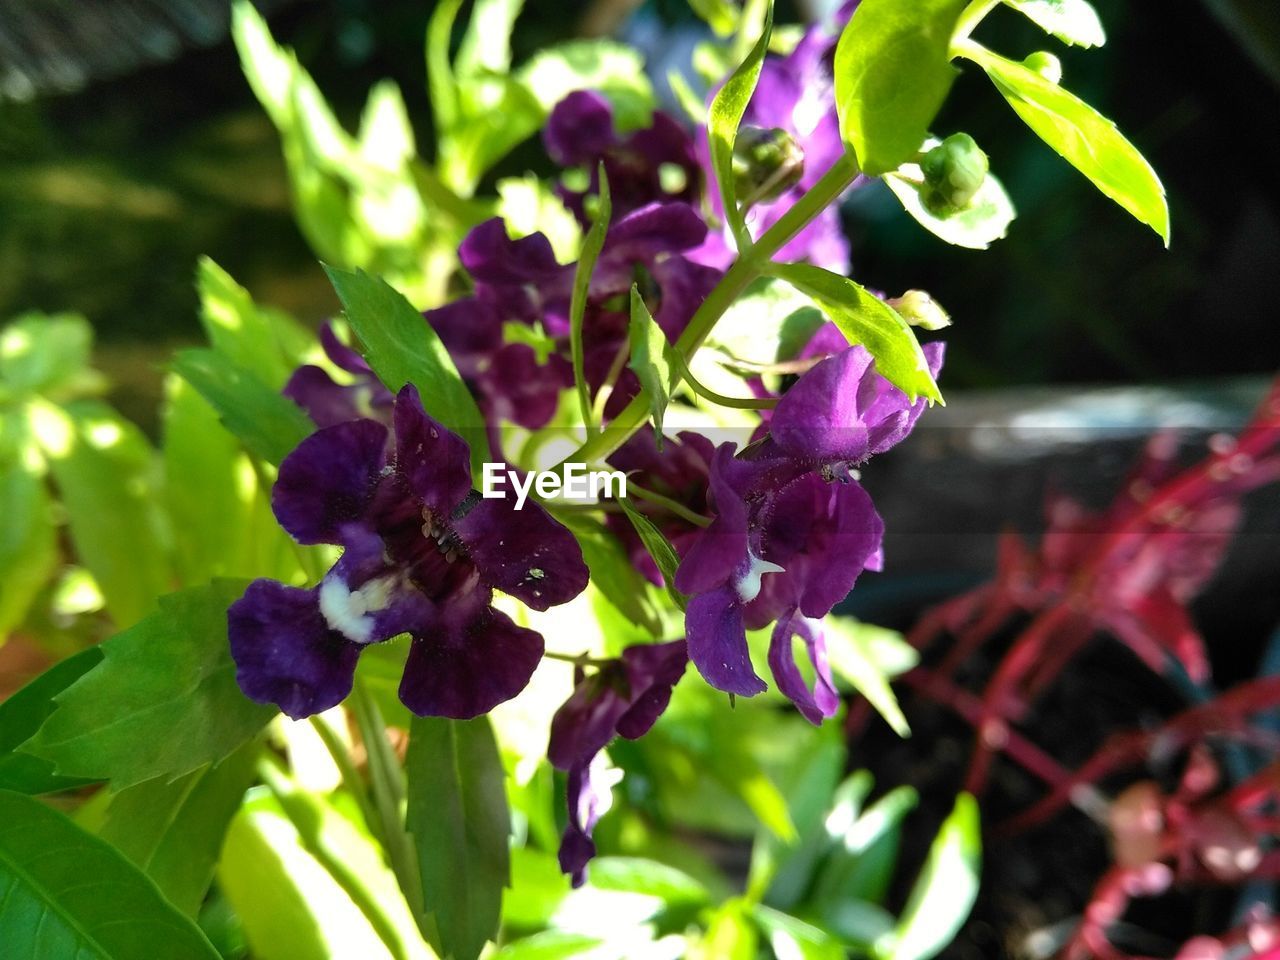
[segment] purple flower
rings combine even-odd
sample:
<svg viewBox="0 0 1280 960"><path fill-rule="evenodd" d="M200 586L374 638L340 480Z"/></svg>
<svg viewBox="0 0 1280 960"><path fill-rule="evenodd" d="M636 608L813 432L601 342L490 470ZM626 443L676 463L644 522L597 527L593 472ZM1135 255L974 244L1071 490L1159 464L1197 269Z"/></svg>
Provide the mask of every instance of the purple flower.
<svg viewBox="0 0 1280 960"><path fill-rule="evenodd" d="M585 223L588 219L583 208L585 196L599 192L598 167L603 163L616 218L649 204L679 201L695 205L702 191L702 179L692 137L674 119L659 110L653 114L651 125L621 138L614 130L612 108L605 98L592 91L580 91L567 95L552 111L542 136L551 160L563 167L585 167L590 179L587 191L573 191L562 185L557 190L566 207ZM664 184L664 171L670 182Z"/></svg>
<svg viewBox="0 0 1280 960"><path fill-rule="evenodd" d="M590 832L611 803L611 788L601 751L618 735L634 740L646 734L669 704L672 689L683 675L688 658L683 640L660 644L627 647L619 658L602 665L588 677L580 667L576 669L574 692L553 718L547 757L556 768L568 772L569 819L562 840L559 857L562 870L572 876L575 887L584 882L586 866L596 851Z"/></svg>
<svg viewBox="0 0 1280 960"><path fill-rule="evenodd" d="M355 420L321 429L301 443L281 465L271 504L281 525L301 544L340 544L346 551L315 588L299 589L268 580L255 581L229 611L229 636L239 684L250 699L278 704L289 717L301 718L336 705L349 693L358 654L364 646L407 633L413 638L400 689L401 700L416 714L471 718L516 695L527 683L543 652L542 636L516 624L490 604L496 588L539 610L568 601L584 589L589 575L574 537L534 503L517 512L509 499L483 499L472 489L468 444L427 415L411 384L395 398L392 434L376 420Z"/></svg>
<svg viewBox="0 0 1280 960"><path fill-rule="evenodd" d="M752 664L744 632L776 622L768 659L778 687L815 724L838 706L819 622L848 594L863 569L880 569L883 524L867 494L855 479L851 468L905 438L923 409L924 401L914 403L877 373L866 349L856 346L818 362L782 397L770 420L770 434L737 457L731 444L720 445L711 466L710 488L715 520L693 538L676 573L676 588L690 597L685 616L689 657L713 687L748 697L767 689ZM807 689L794 660L793 637L801 638L817 675L814 690ZM925 347L930 367L936 373L942 362L941 346Z"/></svg>
<svg viewBox="0 0 1280 960"><path fill-rule="evenodd" d="M426 315L454 356L490 417L506 416L531 429L544 425L555 411L561 389L572 383L567 362L569 351L569 313L574 267L557 263L548 240L538 233L513 241L499 219L474 227L460 247L460 260L475 281L475 294ZM584 320L584 359L588 385L593 393L604 387L627 344L629 290L638 281L657 323L671 339L676 338L722 274L717 270L690 261L680 254L703 243L707 226L688 204L672 202L642 206L613 221L592 276ZM502 344L503 323L537 324L558 350L541 365L529 346ZM611 416L638 391L638 382L630 369L621 370L604 413Z"/></svg>
<svg viewBox="0 0 1280 960"><path fill-rule="evenodd" d="M840 31L856 4L845 4L831 23L813 25L790 54L784 57L768 57L763 64L757 86L742 120L743 127L779 128L791 136L804 154L804 172L796 184L778 197L754 204L748 214L748 225L755 238L770 228L844 153L835 107L832 61ZM843 275L850 271L849 247L842 231L838 208L833 204L784 246L776 256L783 261L805 260ZM723 268L735 257L727 231L716 231L693 257L698 261ZM710 156L705 137L699 143L699 156L704 168L710 170ZM711 191L712 208L724 219L718 191Z"/></svg>
<svg viewBox="0 0 1280 960"><path fill-rule="evenodd" d="M377 378L368 364L361 355L340 341L330 325L326 323L319 329L320 340L327 356L337 367L352 375L352 383L339 385L323 368L312 365L300 366L281 391L301 406L318 426L325 427L352 420L367 418L389 423L394 396Z"/></svg>

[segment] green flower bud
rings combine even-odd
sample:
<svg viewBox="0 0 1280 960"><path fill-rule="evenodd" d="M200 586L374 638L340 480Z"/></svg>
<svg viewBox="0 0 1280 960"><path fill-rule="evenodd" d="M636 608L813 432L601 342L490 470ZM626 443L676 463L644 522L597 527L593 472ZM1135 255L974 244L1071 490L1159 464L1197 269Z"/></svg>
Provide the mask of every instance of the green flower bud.
<svg viewBox="0 0 1280 960"><path fill-rule="evenodd" d="M735 142L733 159L738 200L748 205L776 199L800 181L804 171L804 151L792 136L783 129L746 126L740 130Z"/></svg>
<svg viewBox="0 0 1280 960"><path fill-rule="evenodd" d="M1063 70L1061 62L1058 57L1047 51L1039 51L1031 54L1023 61L1023 65L1055 85L1060 83L1063 75Z"/></svg>
<svg viewBox="0 0 1280 960"><path fill-rule="evenodd" d="M949 137L928 152L919 163L927 186L926 201L937 211L958 211L968 207L984 182L989 168L988 157L968 134L958 133Z"/></svg>
<svg viewBox="0 0 1280 960"><path fill-rule="evenodd" d="M919 290L909 290L899 297L888 299L887 303L906 320L908 324L930 331L935 331L951 325L950 315L927 292Z"/></svg>

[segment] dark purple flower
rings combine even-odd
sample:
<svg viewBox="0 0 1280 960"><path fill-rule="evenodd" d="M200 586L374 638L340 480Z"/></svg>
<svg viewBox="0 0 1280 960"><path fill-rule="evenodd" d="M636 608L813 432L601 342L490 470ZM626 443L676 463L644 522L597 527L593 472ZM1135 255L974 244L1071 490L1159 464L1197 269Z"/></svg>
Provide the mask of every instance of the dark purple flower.
<svg viewBox="0 0 1280 960"><path fill-rule="evenodd" d="M283 393L301 406L318 426L325 427L352 420L367 418L389 423L394 396L377 378L362 356L339 340L331 325L327 323L320 328L319 338L326 354L334 365L352 375L350 384L339 384L321 367L310 365L299 366L283 389Z"/></svg>
<svg viewBox="0 0 1280 960"><path fill-rule="evenodd" d="M871 356L859 345L823 359L801 377L781 399L769 422L769 434L736 457L731 443L718 447L710 470L712 524L694 536L676 573L676 588L690 597L686 612L686 632L690 658L713 687L748 697L767 688L751 663L744 632L776 623L769 654L770 667L781 690L814 723L834 712L837 705L819 622L846 596L863 570L881 568L883 524L867 494L856 481L852 468L905 438L923 409L924 400L914 403L875 371ZM814 690L807 689L794 660L793 637L801 638L817 675ZM941 346L925 347L930 368L935 374L943 361Z"/></svg>
<svg viewBox="0 0 1280 960"><path fill-rule="evenodd" d="M602 664L588 677L580 667L576 669L574 692L553 718L547 757L556 768L568 772L568 796L569 816L560 851L560 865L578 887L584 881L586 865L596 852L591 836L592 829L611 803L611 783L607 782L602 752L617 735L634 740L646 734L669 704L672 689L683 675L688 658L683 640L660 644L627 647L618 659Z"/></svg>
<svg viewBox="0 0 1280 960"><path fill-rule="evenodd" d="M566 207L586 223L588 218L584 210L584 197L598 192L598 166L603 164L610 189L615 218L649 204L676 201L695 204L701 193L702 181L692 136L672 118L659 110L654 113L650 126L623 137L615 133L611 106L606 99L593 91L579 91L568 95L553 109L543 133L544 145L553 161L563 167L584 167L590 178L586 191L574 191L562 185L557 190Z"/></svg>
<svg viewBox="0 0 1280 960"><path fill-rule="evenodd" d="M480 498L472 487L467 443L426 414L415 388L409 385L395 399L392 434L377 421L356 420L321 429L301 443L282 463L271 501L279 523L300 543L343 545L345 553L315 588L306 591L265 580L256 581L229 610L229 635L239 683L250 699L276 703L291 717L303 717L335 705L349 693L358 652L363 646L407 633L413 638L400 690L401 699L414 713L462 718L477 716L521 692L542 656L544 640L537 632L518 626L490 604L496 588L539 610L568 601L586 587L588 573L575 538L535 503L518 512L509 500Z"/></svg>

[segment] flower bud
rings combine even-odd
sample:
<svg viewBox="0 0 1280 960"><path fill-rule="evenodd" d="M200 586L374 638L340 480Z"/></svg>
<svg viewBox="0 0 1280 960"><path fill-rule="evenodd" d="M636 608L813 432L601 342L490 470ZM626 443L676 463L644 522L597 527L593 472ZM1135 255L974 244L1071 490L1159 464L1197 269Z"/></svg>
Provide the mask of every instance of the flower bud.
<svg viewBox="0 0 1280 960"><path fill-rule="evenodd" d="M739 201L749 204L776 199L800 181L804 171L804 151L792 136L783 129L746 126L741 129L735 142L733 161Z"/></svg>
<svg viewBox="0 0 1280 960"><path fill-rule="evenodd" d="M930 331L935 331L951 325L951 318L944 308L925 291L917 290L908 290L901 297L889 299L887 303L906 320L908 324Z"/></svg>
<svg viewBox="0 0 1280 960"><path fill-rule="evenodd" d="M1062 64L1058 57L1048 51L1036 51L1024 59L1023 65L1055 85L1061 82L1063 74Z"/></svg>
<svg viewBox="0 0 1280 960"><path fill-rule="evenodd" d="M983 184L989 168L987 156L967 133L957 133L949 137L925 154L920 165L927 187L926 200L936 211L955 211L968 207Z"/></svg>

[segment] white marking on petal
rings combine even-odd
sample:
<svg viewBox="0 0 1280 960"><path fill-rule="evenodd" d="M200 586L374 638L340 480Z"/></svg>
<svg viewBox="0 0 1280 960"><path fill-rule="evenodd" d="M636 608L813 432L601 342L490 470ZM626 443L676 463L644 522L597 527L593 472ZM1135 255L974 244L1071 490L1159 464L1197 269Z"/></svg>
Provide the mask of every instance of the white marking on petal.
<svg viewBox="0 0 1280 960"><path fill-rule="evenodd" d="M392 575L369 580L361 590L351 591L339 577L328 577L322 582L319 593L319 604L321 612L330 628L341 633L351 641L365 645L372 641L375 624L374 614L386 609L390 605L397 578Z"/></svg>
<svg viewBox="0 0 1280 960"><path fill-rule="evenodd" d="M784 572L784 568L777 564L770 562L749 554L749 566L747 570L736 582L735 589L741 602L748 603L755 599L759 594L763 575L767 573L775 573Z"/></svg>

